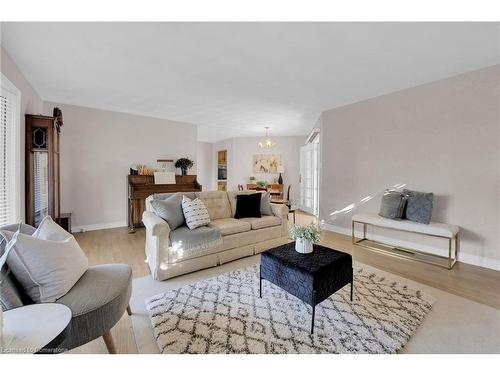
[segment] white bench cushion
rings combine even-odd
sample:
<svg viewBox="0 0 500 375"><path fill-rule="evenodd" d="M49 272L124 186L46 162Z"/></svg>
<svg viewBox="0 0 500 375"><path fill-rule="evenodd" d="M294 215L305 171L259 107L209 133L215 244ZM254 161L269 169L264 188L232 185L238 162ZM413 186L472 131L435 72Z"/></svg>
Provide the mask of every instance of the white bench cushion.
<svg viewBox="0 0 500 375"><path fill-rule="evenodd" d="M453 238L459 231L459 227L454 225L434 222L427 224L423 224L407 220L395 220L384 218L375 213L362 213L354 215L351 220L370 224L391 229L401 230L444 237Z"/></svg>

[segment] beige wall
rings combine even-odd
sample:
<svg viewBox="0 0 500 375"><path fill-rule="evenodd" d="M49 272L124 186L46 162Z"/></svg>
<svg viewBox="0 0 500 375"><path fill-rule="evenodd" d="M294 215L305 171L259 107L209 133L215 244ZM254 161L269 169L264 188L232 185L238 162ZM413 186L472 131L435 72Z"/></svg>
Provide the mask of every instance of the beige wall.
<svg viewBox="0 0 500 375"><path fill-rule="evenodd" d="M286 137L272 137L277 143L275 147L271 149L262 149L258 147L258 143L261 138L255 137L233 138L234 153L232 161L236 167L232 172L232 184L235 188L239 184L246 185L250 176L255 176L257 180L265 180L269 182L273 182L278 178L278 174L253 173L253 156L256 154L277 154L281 155L282 163L286 171L282 174L284 182L284 188L287 189L291 184L291 198L298 203L299 195L300 153L299 154L300 147L304 145L306 136L290 136ZM285 191L285 199L286 197L286 189Z"/></svg>
<svg viewBox="0 0 500 375"><path fill-rule="evenodd" d="M434 221L456 224L462 228L461 261L500 269L500 64L492 67L480 70L327 111L322 114L321 138L322 176L320 196L320 218L327 220L330 212L340 209L369 195L382 192L384 188L400 183L406 183L408 188L435 193ZM378 212L380 195L353 212L373 211ZM349 229L351 213L329 223L343 230Z"/></svg>
<svg viewBox="0 0 500 375"><path fill-rule="evenodd" d="M153 118L56 103L45 103L46 112L56 106L63 110L64 126L61 133L61 203L63 212L73 212L73 225L77 230L81 228L87 230L106 227L126 225L127 213L127 184L126 179L130 165L140 163L155 166L157 158L173 158L188 157L195 161L195 166L188 173L196 174L197 130L195 125Z"/></svg>
<svg viewBox="0 0 500 375"><path fill-rule="evenodd" d="M25 119L24 115L28 113L32 114L37 113L48 114L43 112L43 102L30 84L26 79L3 48L0 49L0 70L7 78L10 81L17 87L21 94L20 123L20 163L20 180L19 184L21 192L21 219L24 220L25 214L25 167L25 155L24 151L25 135Z"/></svg>
<svg viewBox="0 0 500 375"><path fill-rule="evenodd" d="M291 198L297 202L299 198L299 176L300 172L299 155L299 149L305 143L306 136L290 136L286 137L272 137L277 143L276 147L269 149L262 149L258 147L259 137L244 137L232 138L219 142L213 144L213 151L214 159L212 164L215 171L217 167L216 153L220 150L228 150L228 190L236 190L239 183L246 187L250 176L255 176L257 180L264 180L271 182L278 178L278 174L253 173L253 156L256 154L279 154L282 158L282 162L285 167L285 172L283 175L285 189L292 184L291 193ZM218 176L214 172L213 181L215 182Z"/></svg>
<svg viewBox="0 0 500 375"><path fill-rule="evenodd" d="M215 169L213 165L214 156L213 147L213 143L203 142L197 142L197 180L202 186L203 191L212 190L216 190L215 177Z"/></svg>
<svg viewBox="0 0 500 375"><path fill-rule="evenodd" d="M23 219L25 213L24 142L25 123L24 118L25 113L38 113L50 115L54 106L62 107L65 123L61 135L61 203L63 212L73 212L73 225L77 230L81 227L89 229L111 226L126 225L126 178L130 164L141 163L156 165L156 158L177 158L187 156L196 161L197 147L197 129L195 125L165 120L54 103L44 103L5 51L1 49L0 71L14 84L21 93L20 124L21 147L20 156L20 168L21 212ZM196 173L196 165L189 173Z"/></svg>

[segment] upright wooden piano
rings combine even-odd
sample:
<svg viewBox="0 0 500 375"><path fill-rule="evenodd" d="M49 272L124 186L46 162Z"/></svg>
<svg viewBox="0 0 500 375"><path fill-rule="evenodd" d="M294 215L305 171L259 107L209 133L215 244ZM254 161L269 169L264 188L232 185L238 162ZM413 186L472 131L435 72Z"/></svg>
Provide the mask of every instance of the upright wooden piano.
<svg viewBox="0 0 500 375"><path fill-rule="evenodd" d="M176 184L154 184L154 176L144 175L128 175L128 225L131 232L133 232L135 228L143 226L142 221L142 214L145 209L145 199L152 194L159 193L182 192L202 191L202 186L197 182L196 175L176 175Z"/></svg>

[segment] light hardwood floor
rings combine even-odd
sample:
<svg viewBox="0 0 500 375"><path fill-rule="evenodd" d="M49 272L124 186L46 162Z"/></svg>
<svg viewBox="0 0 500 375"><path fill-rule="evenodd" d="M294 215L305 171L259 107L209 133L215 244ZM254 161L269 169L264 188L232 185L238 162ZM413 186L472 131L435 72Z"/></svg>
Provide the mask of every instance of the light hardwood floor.
<svg viewBox="0 0 500 375"><path fill-rule="evenodd" d="M352 254L354 260L371 266L409 279L495 308L500 310L500 272L458 262L452 270L448 270L431 265L387 256L356 247L352 244L349 236L323 230L322 237L322 244ZM80 233L75 233L76 238L88 257L91 265L107 263L126 263L132 267L134 278L149 275L149 271L144 259L144 246L145 236L144 229L139 229L133 234L128 234L128 228L117 228ZM112 331L119 353L137 353L130 317L125 314ZM73 353L102 353L106 352L103 340L99 339L91 343L71 351ZM297 213L297 224L307 224L316 219L312 216L302 213Z"/></svg>

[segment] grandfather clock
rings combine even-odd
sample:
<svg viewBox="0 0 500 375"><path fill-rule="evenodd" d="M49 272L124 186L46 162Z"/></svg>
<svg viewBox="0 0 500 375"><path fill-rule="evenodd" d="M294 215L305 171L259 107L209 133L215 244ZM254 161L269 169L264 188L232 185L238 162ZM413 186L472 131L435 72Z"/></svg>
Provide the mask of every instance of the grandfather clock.
<svg viewBox="0 0 500 375"><path fill-rule="evenodd" d="M49 215L57 222L61 224L60 199L60 149L59 136L62 124L62 111L58 108L54 108L54 116L33 115L29 114L25 115L25 170L26 204L26 223L33 226L37 227L44 216Z"/></svg>

